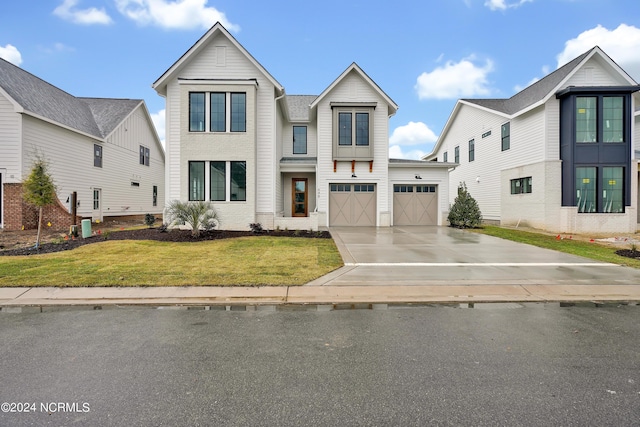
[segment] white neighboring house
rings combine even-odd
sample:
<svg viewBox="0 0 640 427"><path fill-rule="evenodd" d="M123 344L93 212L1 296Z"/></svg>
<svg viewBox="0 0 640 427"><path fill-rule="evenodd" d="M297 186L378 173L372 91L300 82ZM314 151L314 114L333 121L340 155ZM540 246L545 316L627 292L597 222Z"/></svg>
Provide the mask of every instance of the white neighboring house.
<svg viewBox="0 0 640 427"><path fill-rule="evenodd" d="M58 204L45 210L45 222L51 222L55 229L67 229L72 222L68 201L70 193L77 192L77 217L101 221L106 217L129 217L147 214L161 214L164 206L164 152L147 109L143 100L82 98L75 97L0 58L0 227L10 230L37 226L33 209L23 203L21 183L30 173L36 155L41 156L49 163L51 174L57 187Z"/></svg>
<svg viewBox="0 0 640 427"><path fill-rule="evenodd" d="M640 86L598 47L595 47L508 99L462 99L457 102L432 152L423 160L436 161L452 160L460 164L450 172L450 204L455 197L458 185L464 181L470 193L478 202L484 219L509 226L526 226L555 232L578 233L635 233L638 225L638 171L636 154L640 147L640 131L637 112Z"/></svg>
<svg viewBox="0 0 640 427"><path fill-rule="evenodd" d="M283 86L238 43L221 24L217 23L164 73L153 85L158 94L166 98L166 200L212 201L220 217L220 227L226 229L248 229L250 223L259 222L266 229L296 229L313 230L329 226L390 226L394 224L422 224L437 225L445 223L448 195L447 168L451 166L431 162L388 159L389 118L395 114L399 106L354 62L319 95L287 95Z"/></svg>

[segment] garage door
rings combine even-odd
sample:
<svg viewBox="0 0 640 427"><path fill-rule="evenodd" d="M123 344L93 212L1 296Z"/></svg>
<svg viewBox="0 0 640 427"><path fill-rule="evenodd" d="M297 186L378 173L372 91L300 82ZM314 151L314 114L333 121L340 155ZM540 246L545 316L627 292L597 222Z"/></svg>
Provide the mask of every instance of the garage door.
<svg viewBox="0 0 640 427"><path fill-rule="evenodd" d="M393 199L394 213L394 225L437 225L437 186L433 185L394 185L394 195Z"/></svg>
<svg viewBox="0 0 640 427"><path fill-rule="evenodd" d="M330 226L376 226L376 188L374 184L330 184L329 211L329 222Z"/></svg>

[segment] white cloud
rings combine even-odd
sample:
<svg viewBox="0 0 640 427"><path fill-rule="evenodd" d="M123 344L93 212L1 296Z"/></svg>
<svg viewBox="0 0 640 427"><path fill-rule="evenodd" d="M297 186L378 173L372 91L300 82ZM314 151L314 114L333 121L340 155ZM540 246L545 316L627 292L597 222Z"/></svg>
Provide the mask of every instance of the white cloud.
<svg viewBox="0 0 640 427"><path fill-rule="evenodd" d="M1 58L17 66L19 66L23 63L21 54L16 47L8 43L5 47L0 46L0 58Z"/></svg>
<svg viewBox="0 0 640 427"><path fill-rule="evenodd" d="M633 77L636 81L640 81L640 56L637 55L640 50L640 29L635 27L624 24L620 24L616 29L610 30L600 25L592 29L585 31L577 36L577 37L566 42L564 50L557 56L558 68L597 45L605 51L613 60Z"/></svg>
<svg viewBox="0 0 640 427"><path fill-rule="evenodd" d="M421 122L413 122L411 121L406 125L395 128L389 140L389 145L404 146L408 146L419 145L429 143L434 143L437 139L437 137L433 131L425 124Z"/></svg>
<svg viewBox="0 0 640 427"><path fill-rule="evenodd" d="M213 7L207 7L207 0L116 0L116 6L121 13L141 25L154 25L168 29L190 29L201 28L208 29L218 21L230 31L239 31L241 27L228 21L224 13Z"/></svg>
<svg viewBox="0 0 640 427"><path fill-rule="evenodd" d="M401 147L397 145L389 146L389 158L399 159L403 159L420 160L427 152L417 149L411 150L407 152L403 152Z"/></svg>
<svg viewBox="0 0 640 427"><path fill-rule="evenodd" d="M438 67L429 73L423 72L417 79L416 89L420 99L456 99L462 97L485 96L491 93L488 83L487 76L494 69L492 60L487 59L484 64L477 65L472 61L476 61L475 56L470 56L457 63L448 60L443 66Z"/></svg>
<svg viewBox="0 0 640 427"><path fill-rule="evenodd" d="M157 133L162 143L163 147L165 147L165 126L166 110L162 108L159 112L150 114L151 118L153 122Z"/></svg>
<svg viewBox="0 0 640 427"><path fill-rule="evenodd" d="M533 2L533 0L520 0L513 2L508 3L507 0L488 0L483 4L487 7L492 11L499 10L503 11L511 8L515 8L519 7L524 4L529 2Z"/></svg>
<svg viewBox="0 0 640 427"><path fill-rule="evenodd" d="M112 19L106 12L104 8L99 9L92 7L85 9L76 9L79 0L65 0L58 7L54 9L53 14L65 20L67 20L77 24L88 25L98 24L107 25L113 23Z"/></svg>

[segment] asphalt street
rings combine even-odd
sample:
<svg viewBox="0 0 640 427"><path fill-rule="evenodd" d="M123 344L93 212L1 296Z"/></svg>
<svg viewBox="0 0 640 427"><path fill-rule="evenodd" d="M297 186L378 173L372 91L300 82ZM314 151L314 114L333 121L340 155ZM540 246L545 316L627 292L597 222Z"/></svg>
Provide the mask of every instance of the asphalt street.
<svg viewBox="0 0 640 427"><path fill-rule="evenodd" d="M379 310L306 311L303 306L253 311L115 307L98 310L63 308L42 312L0 313L0 426L238 426L242 425L273 426L499 425L518 426L561 425L638 426L640 416L640 305L618 305L561 307L557 304L507 304L476 304L473 309L454 306L391 307Z"/></svg>

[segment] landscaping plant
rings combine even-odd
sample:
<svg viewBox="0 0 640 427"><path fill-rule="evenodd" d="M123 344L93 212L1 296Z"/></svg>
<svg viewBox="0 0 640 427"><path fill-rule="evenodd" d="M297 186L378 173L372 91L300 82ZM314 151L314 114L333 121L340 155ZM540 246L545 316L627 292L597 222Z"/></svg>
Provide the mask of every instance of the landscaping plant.
<svg viewBox="0 0 640 427"><path fill-rule="evenodd" d="M46 206L54 204L56 196L56 187L51 176L48 171L48 165L45 159L37 154L33 166L29 175L23 183L23 197L26 202L34 206L39 209L38 218L38 224L36 242L35 247L38 248L40 244L41 230L43 210Z"/></svg>
<svg viewBox="0 0 640 427"><path fill-rule="evenodd" d="M482 219L482 215L477 202L470 194L467 189L466 185L463 181L458 188L458 195L455 200L453 205L450 210L448 217L449 222L451 227L464 228L476 228L480 226Z"/></svg>
<svg viewBox="0 0 640 427"><path fill-rule="evenodd" d="M168 205L167 212L170 220L169 224L172 226L179 225L189 225L192 231L192 235L197 238L200 234L201 230L210 230L216 227L219 223L218 217L212 203L203 201L199 201L183 202L178 200L174 200Z"/></svg>

